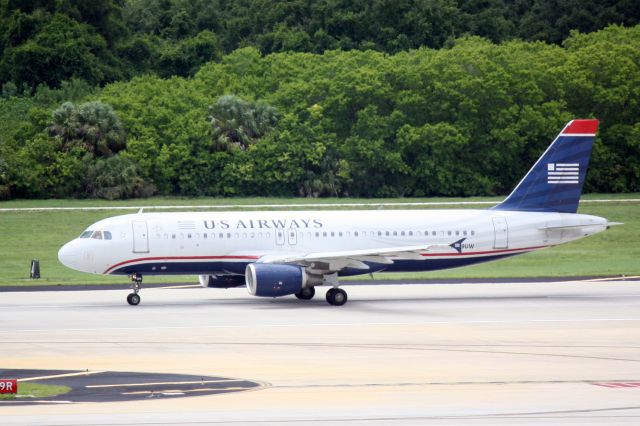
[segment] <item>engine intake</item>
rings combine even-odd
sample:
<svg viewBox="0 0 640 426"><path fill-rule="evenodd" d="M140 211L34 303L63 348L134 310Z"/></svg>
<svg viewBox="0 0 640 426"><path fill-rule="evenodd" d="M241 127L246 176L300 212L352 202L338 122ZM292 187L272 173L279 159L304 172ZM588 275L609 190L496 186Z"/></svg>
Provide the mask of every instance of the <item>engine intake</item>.
<svg viewBox="0 0 640 426"><path fill-rule="evenodd" d="M307 285L308 279L305 269L299 266L293 265L270 264L258 263L253 263L246 266L245 276L248 292L254 296L267 297L279 297L293 294L298 292Z"/></svg>

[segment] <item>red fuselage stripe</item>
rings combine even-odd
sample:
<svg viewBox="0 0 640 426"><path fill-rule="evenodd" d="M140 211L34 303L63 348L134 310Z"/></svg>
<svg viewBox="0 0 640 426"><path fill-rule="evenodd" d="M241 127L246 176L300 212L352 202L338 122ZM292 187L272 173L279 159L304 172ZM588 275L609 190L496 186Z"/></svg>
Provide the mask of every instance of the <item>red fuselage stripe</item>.
<svg viewBox="0 0 640 426"><path fill-rule="evenodd" d="M528 251L540 249L549 247L551 246L534 246L536 247L531 247L511 249L503 249L486 251L474 252L448 253L429 253L421 254L421 256L428 257L438 257L461 256L481 255L488 254L496 254L512 252L521 251Z"/></svg>
<svg viewBox="0 0 640 426"><path fill-rule="evenodd" d="M262 256L255 256L248 255L244 256L173 256L153 257L139 258L123 261L109 267L103 274L107 274L119 267L125 265L139 262L158 261L192 260L257 260ZM536 247L531 247L511 249L505 249L474 252L452 253L436 253L420 254L424 257L451 257L480 255L505 253L521 251L528 251L545 248L551 246L534 246Z"/></svg>
<svg viewBox="0 0 640 426"><path fill-rule="evenodd" d="M153 257L139 258L127 260L113 265L106 270L103 274L107 274L116 268L124 265L138 262L157 261L187 260L255 260L259 259L259 256L165 256L163 257Z"/></svg>

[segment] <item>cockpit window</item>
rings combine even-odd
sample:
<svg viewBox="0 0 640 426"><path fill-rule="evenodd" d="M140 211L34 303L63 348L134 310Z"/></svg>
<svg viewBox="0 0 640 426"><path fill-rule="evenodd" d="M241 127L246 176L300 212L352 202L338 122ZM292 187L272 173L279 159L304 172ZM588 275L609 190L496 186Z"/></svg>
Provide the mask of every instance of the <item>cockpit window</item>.
<svg viewBox="0 0 640 426"><path fill-rule="evenodd" d="M105 241L106 240L110 240L112 239L112 235L110 231L104 231L103 233Z"/></svg>
<svg viewBox="0 0 640 426"><path fill-rule="evenodd" d="M82 233L79 238L90 238L93 233L93 231L87 230Z"/></svg>
<svg viewBox="0 0 640 426"><path fill-rule="evenodd" d="M96 239L100 240L103 239L103 236L101 231L95 231L91 237L92 239Z"/></svg>

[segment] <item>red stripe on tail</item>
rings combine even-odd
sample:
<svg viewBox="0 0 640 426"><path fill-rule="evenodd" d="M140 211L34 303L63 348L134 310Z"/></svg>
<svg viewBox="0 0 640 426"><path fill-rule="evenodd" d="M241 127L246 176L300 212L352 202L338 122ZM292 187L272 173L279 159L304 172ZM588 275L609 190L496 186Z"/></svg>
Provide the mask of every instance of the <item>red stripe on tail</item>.
<svg viewBox="0 0 640 426"><path fill-rule="evenodd" d="M587 119L585 120L573 120L569 125L561 134L596 134L599 123L598 119Z"/></svg>

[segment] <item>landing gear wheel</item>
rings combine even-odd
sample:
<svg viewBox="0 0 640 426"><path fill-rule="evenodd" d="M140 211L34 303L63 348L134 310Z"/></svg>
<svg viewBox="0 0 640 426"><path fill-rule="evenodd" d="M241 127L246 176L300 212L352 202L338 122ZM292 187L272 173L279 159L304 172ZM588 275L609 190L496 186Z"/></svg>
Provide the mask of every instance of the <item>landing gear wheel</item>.
<svg viewBox="0 0 640 426"><path fill-rule="evenodd" d="M138 293L140 292L142 281L142 274L135 272L130 275L132 284L131 287L133 293L130 293L127 297L127 301L130 305L135 306L139 304L141 299Z"/></svg>
<svg viewBox="0 0 640 426"><path fill-rule="evenodd" d="M298 299L305 300L311 300L315 295L315 288L313 287L304 287L306 288L302 288L299 292L295 293L295 295Z"/></svg>
<svg viewBox="0 0 640 426"><path fill-rule="evenodd" d="M127 297L127 301L130 305L135 306L139 304L141 299L139 295L136 293L130 293Z"/></svg>
<svg viewBox="0 0 640 426"><path fill-rule="evenodd" d="M341 306L345 304L348 300L347 293L343 290L339 288L333 288L328 290L326 294L326 299L328 303L334 306Z"/></svg>

